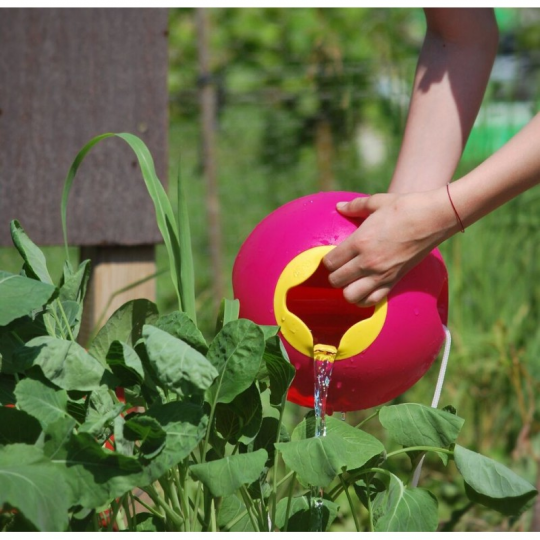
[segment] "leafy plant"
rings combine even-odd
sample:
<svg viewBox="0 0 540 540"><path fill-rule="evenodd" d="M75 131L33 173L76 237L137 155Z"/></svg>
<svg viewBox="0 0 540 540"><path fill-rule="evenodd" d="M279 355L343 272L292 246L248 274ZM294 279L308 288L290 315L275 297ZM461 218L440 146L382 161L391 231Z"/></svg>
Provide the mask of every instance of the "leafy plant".
<svg viewBox="0 0 540 540"><path fill-rule="evenodd" d="M509 515L518 515L531 504L537 492L534 487L501 464L456 444L464 421L451 410L439 410L412 403L384 406L373 414L399 448L393 450L362 429L330 416L325 437L315 437L315 418L310 412L290 433L283 421L287 392L295 373L277 335L278 327L262 326L238 317L238 302L224 299L213 339L209 344L195 323L193 277L185 199L181 198L176 216L157 178L148 149L136 136L120 134L137 155L170 257L171 277L178 295L179 310L160 315L154 303L144 299L130 301L116 311L85 349L76 343L89 273L89 261L84 261L75 269L67 262L59 285L52 284L44 255L15 220L11 226L12 239L23 260L21 274L0 273L0 530L76 531L109 530L150 531L298 531L330 529L344 503L350 506L357 530L388 531L435 531L438 525L437 498L427 490L411 486L394 473L393 461L408 455L413 470L424 454L433 454L461 474L469 500ZM112 133L92 139L79 154L68 174L62 205L64 232L69 189L82 159L94 145Z"/></svg>

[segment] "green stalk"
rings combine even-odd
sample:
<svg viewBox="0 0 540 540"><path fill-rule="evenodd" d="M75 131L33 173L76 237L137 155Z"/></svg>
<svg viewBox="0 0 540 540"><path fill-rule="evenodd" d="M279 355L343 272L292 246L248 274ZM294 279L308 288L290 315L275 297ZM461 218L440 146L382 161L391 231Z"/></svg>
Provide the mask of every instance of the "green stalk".
<svg viewBox="0 0 540 540"><path fill-rule="evenodd" d="M373 516L371 500L370 485L369 480L367 483L367 496L368 516L369 528L369 532L375 532L374 524L373 520Z"/></svg>
<svg viewBox="0 0 540 540"><path fill-rule="evenodd" d="M69 336L71 341L75 341L69 322L61 301L57 300L58 305L59 305L62 316L66 324L68 331Z"/></svg>
<svg viewBox="0 0 540 540"><path fill-rule="evenodd" d="M54 319L57 325L59 331L61 335L62 339L66 340L66 336L62 329L61 325L56 312L54 309L51 309L50 312Z"/></svg>
<svg viewBox="0 0 540 540"><path fill-rule="evenodd" d="M186 532L190 532L190 512L189 503L187 499L186 486L186 477L185 470L183 466L179 464L177 469L178 477L175 475L176 486L180 497L180 502L183 513L185 517L186 528Z"/></svg>
<svg viewBox="0 0 540 540"><path fill-rule="evenodd" d="M143 500L137 496L133 494L133 499L151 513L157 517L161 519L165 519L165 516L149 505Z"/></svg>
<svg viewBox="0 0 540 540"><path fill-rule="evenodd" d="M251 498L248 493L246 496L247 491L244 485L239 490L244 501L247 510L247 514L250 520L252 526L256 532L260 532L260 528L257 524L255 519L252 514L252 503Z"/></svg>
<svg viewBox="0 0 540 540"><path fill-rule="evenodd" d="M409 447L397 450L386 455L387 459L394 456L405 453L417 451L434 452L445 453L453 457L454 451L443 448L427 446L417 446L413 447Z"/></svg>
<svg viewBox="0 0 540 540"><path fill-rule="evenodd" d="M358 429L359 428L364 424L375 417L379 414L379 410L376 410L375 412L363 420L358 424L354 427Z"/></svg>
<svg viewBox="0 0 540 540"><path fill-rule="evenodd" d="M274 467L273 478L273 488L271 498L272 507L271 512L271 522L273 528L275 521L276 517L277 499L277 473L279 456L279 452L276 447L274 458L274 462L273 469ZM283 418L285 403L285 397L281 404L278 422L277 431L276 444L278 444L280 439L280 435Z"/></svg>
<svg viewBox="0 0 540 540"><path fill-rule="evenodd" d="M178 531L181 531L183 526L184 522L181 516L174 512L163 498L159 494L155 488L151 485L144 487L143 489L150 497L154 503L162 509L165 514L166 518L171 521Z"/></svg>
<svg viewBox="0 0 540 540"><path fill-rule="evenodd" d="M217 523L215 507L214 498L212 498L211 503L210 516L211 514L211 532L217 532Z"/></svg>
<svg viewBox="0 0 540 540"><path fill-rule="evenodd" d="M360 532L360 527L357 516L356 515L355 510L352 499L351 498L348 489L349 486L346 485L343 479L342 475L339 475L339 479L341 483L347 499L355 525L357 533L358 532ZM369 488L368 486L368 490L369 492Z"/></svg>
<svg viewBox="0 0 540 540"><path fill-rule="evenodd" d="M296 480L296 473L293 473L289 486L287 494L287 504L286 511L284 528L284 532L287 532L288 526L288 522L292 503L292 499L294 484Z"/></svg>

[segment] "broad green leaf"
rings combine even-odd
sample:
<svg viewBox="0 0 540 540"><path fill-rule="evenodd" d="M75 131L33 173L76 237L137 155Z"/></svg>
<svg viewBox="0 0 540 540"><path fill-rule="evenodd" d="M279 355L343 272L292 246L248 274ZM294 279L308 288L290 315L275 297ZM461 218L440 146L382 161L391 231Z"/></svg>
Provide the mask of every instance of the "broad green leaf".
<svg viewBox="0 0 540 540"><path fill-rule="evenodd" d="M157 420L151 417L143 415L136 415L125 422L124 427L124 437L130 441L140 441L139 451L145 458L150 459L154 457L161 451L165 444L166 440L166 433Z"/></svg>
<svg viewBox="0 0 540 540"><path fill-rule="evenodd" d="M275 448L275 443L277 442L290 442L290 437L283 424L279 425L279 419L272 417L264 417L262 420L261 426L255 439L251 444L253 450L263 449L267 451L268 455L268 459L266 463L266 467L270 467L274 464ZM280 429L279 441L278 440L278 429ZM241 449L246 447L241 447Z"/></svg>
<svg viewBox="0 0 540 540"><path fill-rule="evenodd" d="M366 509L370 509L370 502L368 501L373 501L377 494L383 491L387 488L383 481L376 477L371 477L368 483L365 478L355 482L353 486L355 492L360 501Z"/></svg>
<svg viewBox="0 0 540 540"><path fill-rule="evenodd" d="M270 382L270 404L276 408L280 408L284 406L287 393L296 373L294 366L291 365L284 349L278 336L267 339L263 357L265 362Z"/></svg>
<svg viewBox="0 0 540 540"><path fill-rule="evenodd" d="M220 332L224 326L230 322L237 320L239 316L240 305L237 299L232 300L226 299L222 299L216 323L216 327L215 332L216 334Z"/></svg>
<svg viewBox="0 0 540 540"><path fill-rule="evenodd" d="M35 318L28 316L23 317L14 321L6 326L0 327L0 373L7 374L20 373L24 371L25 367L14 363L13 356L16 351L25 343L36 337L47 335L47 331L43 319L43 312L35 316Z"/></svg>
<svg viewBox="0 0 540 540"><path fill-rule="evenodd" d="M179 463L191 453L204 438L208 424L208 418L204 413L202 407L189 403L172 402L154 407L145 412L145 416L156 419L166 435L165 447L155 458L151 460L145 468L144 485L151 483L160 477L171 467Z"/></svg>
<svg viewBox="0 0 540 540"><path fill-rule="evenodd" d="M5 505L18 509L39 530L45 532L59 532L67 530L69 516L68 510L71 505L68 487L65 482L57 467L47 459L39 448L23 444L14 444L0 448L0 509Z"/></svg>
<svg viewBox="0 0 540 540"><path fill-rule="evenodd" d="M155 324L156 327L183 341L195 349L205 356L208 350L208 345L203 335L187 314L179 311L176 311L160 318Z"/></svg>
<svg viewBox="0 0 540 540"><path fill-rule="evenodd" d="M247 445L250 442L256 437L262 422L262 405L259 392L255 384L253 384L248 389L237 396L229 404L217 404L215 415L216 421L216 428L221 435L231 444L235 444L239 441Z"/></svg>
<svg viewBox="0 0 540 540"><path fill-rule="evenodd" d="M71 490L73 503L88 508L95 508L103 505L141 484L143 477L141 465L136 459L106 450L88 433L75 434L69 421L60 420L47 427L47 436L44 449L45 453L50 457L51 461L59 466L59 473L69 485Z"/></svg>
<svg viewBox="0 0 540 540"><path fill-rule="evenodd" d="M136 525L136 532L166 532L166 524L165 520L153 514L146 512L138 512L135 517Z"/></svg>
<svg viewBox="0 0 540 540"><path fill-rule="evenodd" d="M0 406L10 405L15 403L15 396L14 391L16 383L14 378L5 375L0 377Z"/></svg>
<svg viewBox="0 0 540 540"><path fill-rule="evenodd" d="M40 435L42 430L41 426L37 419L25 412L11 407L0 407L0 445L6 445L16 443L34 444Z"/></svg>
<svg viewBox="0 0 540 540"><path fill-rule="evenodd" d="M99 412L94 409L90 409L86 418L86 421L80 426L79 431L81 433L87 433L95 437L98 441L103 442L107 439L112 429L110 426L113 422L126 408L125 404L120 403L114 405L113 408L104 413Z"/></svg>
<svg viewBox="0 0 540 540"><path fill-rule="evenodd" d="M446 448L455 442L464 422L462 418L448 412L415 403L402 404L382 407L379 414L379 419L384 428L388 431L391 437L398 443L408 447L413 446L429 446Z"/></svg>
<svg viewBox="0 0 540 540"><path fill-rule="evenodd" d="M144 369L141 360L135 350L125 343L116 340L112 342L106 357L106 361L114 375L116 376L123 387L129 387L137 384L141 384L145 376Z"/></svg>
<svg viewBox="0 0 540 540"><path fill-rule="evenodd" d="M456 445L454 451L455 463L465 482L467 495L470 500L484 505L507 515L519 515L526 509L531 501L538 493L534 486L517 475L505 466L480 454Z"/></svg>
<svg viewBox="0 0 540 540"><path fill-rule="evenodd" d="M100 330L91 344L88 352L97 359L105 363L107 354L113 341L119 341L128 345L133 348L142 335L142 329L145 324L154 324L158 319L158 311L156 305L148 300L142 299L129 301L116 310L106 323Z"/></svg>
<svg viewBox="0 0 540 540"><path fill-rule="evenodd" d="M438 525L438 504L436 499L429 491L419 488L406 488L398 477L391 474L388 483L387 489L376 496L372 504L373 519L376 532L435 532Z"/></svg>
<svg viewBox="0 0 540 540"><path fill-rule="evenodd" d="M219 510L217 518L217 524L221 531L238 532L255 532L255 531L247 514L245 504L234 494L223 498L219 507Z"/></svg>
<svg viewBox="0 0 540 540"><path fill-rule="evenodd" d="M316 530L323 531L327 531L338 515L339 509L339 505L327 499L321 499L322 505L318 508L314 508L310 502L310 497L306 496L301 496L292 498L289 513L289 518L285 529L286 522L287 498L281 499L277 505L275 526L282 532L303 532Z"/></svg>
<svg viewBox="0 0 540 540"><path fill-rule="evenodd" d="M77 337L81 322L82 312L82 305L74 301L69 300L63 301L59 300L48 305L43 315L44 323L50 336L56 337L62 339L68 339L71 335L75 338Z"/></svg>
<svg viewBox="0 0 540 540"><path fill-rule="evenodd" d="M82 305L83 300L84 300L91 271L91 264L90 260L86 260L80 263L76 271L74 272L68 260L64 264L62 280L60 286L60 299L64 301L74 301Z"/></svg>
<svg viewBox="0 0 540 540"><path fill-rule="evenodd" d="M62 340L48 336L31 339L16 355L18 361L27 366L34 365L40 366L46 378L64 390L90 391L99 388L105 373L103 366L75 342Z"/></svg>
<svg viewBox="0 0 540 540"><path fill-rule="evenodd" d="M218 375L217 369L200 353L183 341L156 327L146 324L143 328L143 334L149 359L161 383L167 388L174 391L181 397L188 396L195 393L203 392L209 388Z"/></svg>
<svg viewBox="0 0 540 540"><path fill-rule="evenodd" d="M301 434L306 432L306 420L293 432L293 441L286 443L280 443L276 445L288 467L296 472L300 482L306 485L325 487L329 485L338 474L346 470L351 470L360 468L373 458L384 453L384 447L376 438L337 419L328 416L327 421L327 435L323 437L316 437L301 439Z"/></svg>
<svg viewBox="0 0 540 540"><path fill-rule="evenodd" d="M239 394L246 390L254 381L260 366L265 345L263 333L257 325L245 318L226 324L212 342L208 352L208 359L218 371L219 375L207 394L208 402L229 403Z"/></svg>
<svg viewBox="0 0 540 540"><path fill-rule="evenodd" d="M26 272L29 277L53 286L53 282L48 271L45 257L42 251L30 239L20 224L17 220L13 220L10 225L11 235L13 242L19 253L26 263Z"/></svg>
<svg viewBox="0 0 540 540"><path fill-rule="evenodd" d="M42 425L47 425L54 422L59 419L68 415L67 409L68 396L66 390L58 390L38 380L30 378L25 378L18 383L15 392L18 407L40 421Z"/></svg>
<svg viewBox="0 0 540 540"><path fill-rule="evenodd" d="M6 272L0 270L0 326L4 326L17 319L26 316L32 315L35 311L40 309L45 305L55 299L58 293L58 289L52 285L29 278Z"/></svg>
<svg viewBox="0 0 540 540"><path fill-rule="evenodd" d="M278 335L280 328L279 326L269 325L259 325L259 327L263 332L266 341Z"/></svg>
<svg viewBox="0 0 540 540"><path fill-rule="evenodd" d="M210 462L193 465L189 469L191 474L197 479L207 486L214 497L222 497L233 494L236 490L244 484L250 484L259 478L259 476L263 469L267 458L267 452L261 449L255 452L234 455Z"/></svg>

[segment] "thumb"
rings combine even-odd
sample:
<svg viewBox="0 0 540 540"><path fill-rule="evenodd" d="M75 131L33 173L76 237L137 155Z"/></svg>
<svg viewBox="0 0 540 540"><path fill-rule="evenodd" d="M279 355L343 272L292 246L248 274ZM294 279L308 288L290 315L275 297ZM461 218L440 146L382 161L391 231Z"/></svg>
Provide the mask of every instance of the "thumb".
<svg viewBox="0 0 540 540"><path fill-rule="evenodd" d="M354 217L367 217L377 209L379 205L377 201L377 195L374 196L358 197L348 202L341 202L337 203L336 207L339 213L345 216Z"/></svg>

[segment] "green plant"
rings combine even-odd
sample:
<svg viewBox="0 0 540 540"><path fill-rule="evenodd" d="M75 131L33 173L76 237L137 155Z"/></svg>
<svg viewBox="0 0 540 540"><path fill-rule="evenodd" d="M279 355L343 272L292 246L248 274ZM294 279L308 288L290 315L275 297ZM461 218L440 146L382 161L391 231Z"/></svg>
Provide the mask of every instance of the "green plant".
<svg viewBox="0 0 540 540"><path fill-rule="evenodd" d="M445 464L454 462L465 483L468 500L510 515L518 515L531 504L537 490L500 463L455 444L464 421L450 408L439 410L412 403L384 406L355 428L331 416L325 437L315 437L315 419L311 413L290 431L283 423L287 391L295 374L277 335L279 329L238 318L238 302L223 300L214 337L209 344L196 325L191 249L185 198L179 188L178 214L174 213L155 173L150 153L140 139L128 134L118 134L136 153L170 257L170 270L180 309L163 315L150 300L132 300L115 312L85 350L76 342L89 273L89 260L74 269L67 261L59 286L52 283L44 255L15 220L11 225L12 239L24 262L20 274L0 273L0 530L78 531L101 530L157 531L286 531L329 530L344 503L350 506L356 530L395 531L432 531L438 529L437 500L429 490L411 487L395 474L394 461L408 455L413 469L425 453L433 454ZM67 177L62 203L63 225L67 248L66 211L70 187L80 163L93 146L112 133L92 139L78 155ZM365 422L377 418L398 447L393 450L362 429Z"/></svg>

